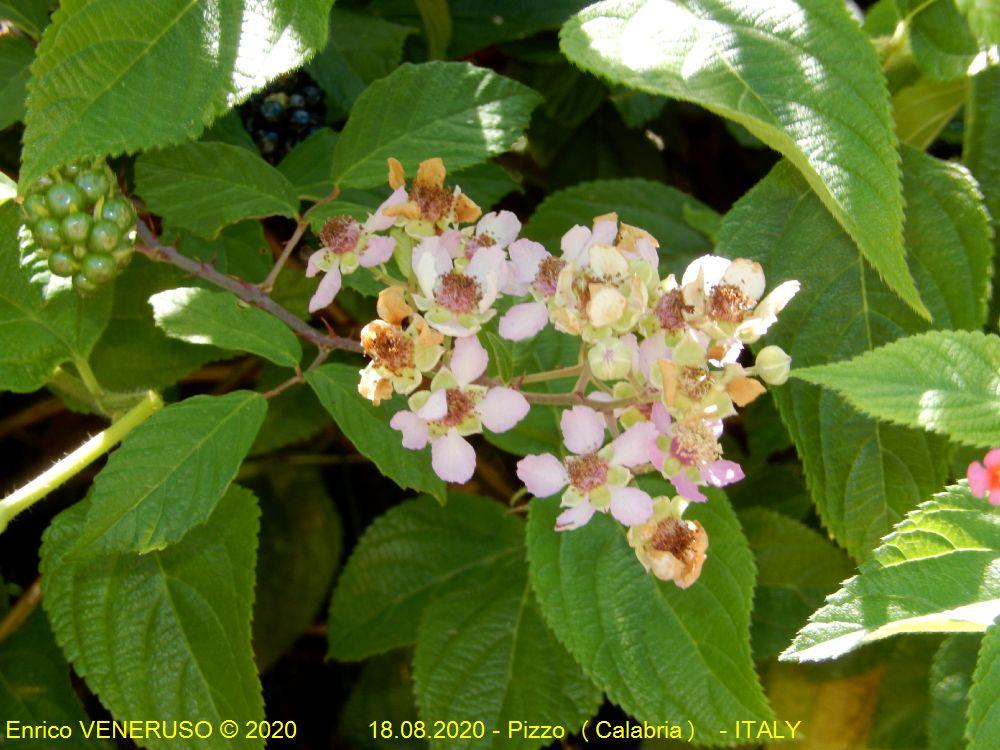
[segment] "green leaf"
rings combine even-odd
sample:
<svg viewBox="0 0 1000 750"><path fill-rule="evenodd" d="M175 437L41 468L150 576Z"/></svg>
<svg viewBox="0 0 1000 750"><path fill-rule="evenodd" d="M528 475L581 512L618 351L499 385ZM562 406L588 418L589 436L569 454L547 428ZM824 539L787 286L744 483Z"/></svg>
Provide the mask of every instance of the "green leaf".
<svg viewBox="0 0 1000 750"><path fill-rule="evenodd" d="M429 604L422 617L413 662L416 696L421 718L430 723L460 716L475 716L487 726L486 739L462 739L433 743L435 747L462 748L515 748L528 750L546 745L548 741L531 738L528 732L511 736L507 727L513 722L563 726L572 733L598 710L602 696L545 624L529 585L527 570L522 554L457 586Z"/></svg>
<svg viewBox="0 0 1000 750"><path fill-rule="evenodd" d="M258 666L264 671L277 660L313 622L328 594L342 553L342 524L318 471L296 467L273 470L266 478L254 484L262 511L261 529L253 623L254 647Z"/></svg>
<svg viewBox="0 0 1000 750"><path fill-rule="evenodd" d="M209 128L204 131L199 140L203 142L219 142L241 147L255 154L259 153L258 147L244 125L238 109L232 109L215 120Z"/></svg>
<svg viewBox="0 0 1000 750"><path fill-rule="evenodd" d="M909 0L908 4L918 6L919 10L913 14L906 14L909 27L910 48L917 65L926 76L936 81L952 81L966 77L979 48L977 41L970 31L965 19L958 11L955 0L933 0L929 3L924 0Z"/></svg>
<svg viewBox="0 0 1000 750"><path fill-rule="evenodd" d="M881 421L927 430L948 436L952 440L974 446L990 447L1000 443L1000 339L996 335L965 331L934 331L901 339L847 361L795 370L793 376L838 392L859 410Z"/></svg>
<svg viewBox="0 0 1000 750"><path fill-rule="evenodd" d="M49 21L50 10L52 3L48 0L2 0L0 4L0 18L10 22L31 36L37 39Z"/></svg>
<svg viewBox="0 0 1000 750"><path fill-rule="evenodd" d="M953 118L965 103L969 89L969 81L964 78L949 82L937 82L922 78L899 91L892 97L892 103L898 137L901 142L922 150L927 148L936 139L943 129Z"/></svg>
<svg viewBox="0 0 1000 750"><path fill-rule="evenodd" d="M260 221L248 220L225 228L216 238L208 240L185 231L178 232L177 247L183 254L210 264L218 271L253 282L262 282L272 268L274 261ZM188 284L209 284L198 279L189 278Z"/></svg>
<svg viewBox="0 0 1000 750"><path fill-rule="evenodd" d="M329 128L319 128L289 153L278 165L278 169L293 185L300 199L319 200L331 193L332 183L330 176L333 154L339 135Z"/></svg>
<svg viewBox="0 0 1000 750"><path fill-rule="evenodd" d="M155 294L149 300L157 326L171 337L194 344L216 346L223 349L251 352L285 367L295 367L302 358L302 348L294 333L273 315L247 305L229 292L217 292L195 287L182 287Z"/></svg>
<svg viewBox="0 0 1000 750"><path fill-rule="evenodd" d="M404 64L387 77L372 84L356 101L336 147L332 174L334 181L342 187L367 188L385 183L388 157L398 158L412 175L419 162L434 155L443 158L448 170L455 172L484 161L491 156L506 151L527 126L531 110L540 102L537 94L520 83L467 63L431 62L419 65Z"/></svg>
<svg viewBox="0 0 1000 750"><path fill-rule="evenodd" d="M806 367L846 359L906 335L926 330L927 324L898 302L866 267L855 246L788 164L782 164L737 203L724 220L718 251L730 257L748 257L763 263L770 288L787 279L798 279L803 287L768 334L766 343L779 345L791 355L794 367ZM797 380L773 391L776 404L802 458L809 487L822 520L833 536L857 559L863 559L904 513L944 485L947 469L945 441L928 434L879 423L857 412L836 394ZM974 183L962 168L904 147L902 154L907 213L906 242L912 269L923 298L933 312L935 328L980 328L984 318L990 251L988 229Z"/></svg>
<svg viewBox="0 0 1000 750"><path fill-rule="evenodd" d="M924 632L983 632L1000 613L1000 514L985 501L972 496L966 484L953 485L921 505L901 522L875 551L873 559L861 565L858 572L814 614L781 658L786 660L813 661L837 657L866 643L901 633Z"/></svg>
<svg viewBox="0 0 1000 750"><path fill-rule="evenodd" d="M321 406L314 392L308 387L296 385L269 399L267 415L250 452L250 456L265 454L305 440L332 426L327 412ZM264 392L276 387L287 379L288 373L282 368L265 366L258 384L258 390Z"/></svg>
<svg viewBox="0 0 1000 750"><path fill-rule="evenodd" d="M467 195L486 211L496 205L503 198L515 191L523 192L520 182L501 166L493 162L486 162L481 164L465 169L451 176L455 184L461 187L463 192Z"/></svg>
<svg viewBox="0 0 1000 750"><path fill-rule="evenodd" d="M572 14L588 4L588 0L548 0L542 3L535 0L450 0L453 31L449 52L452 57L463 57L484 48L529 37L539 32L557 28ZM377 0L369 6L376 13L410 25L419 25L420 21L412 0Z"/></svg>
<svg viewBox="0 0 1000 750"><path fill-rule="evenodd" d="M111 307L111 298L107 293L84 299L65 286L44 300L40 289L29 281L29 271L20 267L17 234L20 221L16 204L10 202L0 205L0 327L3 331L3 343L0 347L0 390L23 392L35 391L47 382L56 366L71 360L86 360L107 323Z"/></svg>
<svg viewBox="0 0 1000 750"><path fill-rule="evenodd" d="M707 503L691 506L686 515L703 523L711 544L700 579L685 591L671 583L659 581L643 571L619 524L602 513L581 529L563 533L553 531L559 500L533 500L529 505L528 554L532 584L548 624L593 680L613 701L638 720L696 724L700 743L730 745L736 738L719 733L741 718L773 718L753 667L749 636L755 565L735 515L723 494L713 491Z"/></svg>
<svg viewBox="0 0 1000 750"><path fill-rule="evenodd" d="M965 112L965 130L962 159L977 180L992 220L994 249L1000 244L1000 140L995 136L1000 130L1000 66L990 66L972 78L969 99ZM987 321L991 328L996 328L1000 309L1000 281L994 287ZM993 279L1000 280L1000 251L994 252Z"/></svg>
<svg viewBox="0 0 1000 750"><path fill-rule="evenodd" d="M48 738L32 739L12 739L8 734L11 722L19 722L22 727L33 726L45 723L52 725L69 725L76 729L77 723L89 721L70 681L69 668L54 640L44 613L38 609L14 633L0 643L0 714L5 720L0 729L0 745L13 746L27 750L46 750L54 744ZM82 750L108 749L108 745L92 738L88 740L76 732L74 745Z"/></svg>
<svg viewBox="0 0 1000 750"><path fill-rule="evenodd" d="M410 653L401 649L366 661L346 703L341 718L341 732L353 748L360 750L385 750L386 741L378 736L374 736L370 725L374 721L390 721L396 727L403 721L416 722L418 718L414 702ZM419 737L402 737L397 735L392 741L392 747L401 750L417 750L428 746L427 740Z"/></svg>
<svg viewBox="0 0 1000 750"><path fill-rule="evenodd" d="M64 0L40 42L30 81L21 180L26 186L54 167L75 159L133 152L177 143L196 136L216 117L279 74L294 69L325 43L331 0L164 0L150 4L122 3L115 0Z"/></svg>
<svg viewBox="0 0 1000 750"><path fill-rule="evenodd" d="M845 554L816 532L797 521L765 508L750 508L740 513L740 520L757 565L758 572L751 631L754 655L758 659L772 658L782 651L806 620L853 570L853 565Z"/></svg>
<svg viewBox="0 0 1000 750"><path fill-rule="evenodd" d="M341 574L331 602L329 621L329 655L340 660L355 661L415 642L421 615L438 594L450 592L466 581L481 580L483 575L509 561L523 556L523 527L517 519L506 513L503 505L484 498L453 493L444 507L426 497L404 502L378 518L364 533Z"/></svg>
<svg viewBox="0 0 1000 750"><path fill-rule="evenodd" d="M1000 744L1000 628L995 623L986 632L982 640L971 689L969 693L968 724L966 730L966 737L969 743L968 750L988 750Z"/></svg>
<svg viewBox="0 0 1000 750"><path fill-rule="evenodd" d="M414 0L423 21L424 31L428 44L428 58L437 60L445 58L452 34L452 21L448 0Z"/></svg>
<svg viewBox="0 0 1000 750"><path fill-rule="evenodd" d="M246 219L273 215L294 216L299 204L297 191L284 175L264 161L259 155L239 147L219 142L203 143L190 143L145 154L136 160L136 188L151 210L160 215L172 226L186 229L205 238L215 238L224 226Z"/></svg>
<svg viewBox="0 0 1000 750"><path fill-rule="evenodd" d="M357 390L358 370L356 366L336 363L324 365L305 374L305 379L344 434L362 454L372 460L379 471L402 487L427 492L443 502L445 498L445 484L432 471L428 449L412 451L402 447L400 434L388 425L396 411L406 408L405 402L395 398L376 407L359 395Z"/></svg>
<svg viewBox="0 0 1000 750"><path fill-rule="evenodd" d="M196 396L168 406L135 429L112 455L95 480L86 518L80 530L78 549L80 557L123 551L147 553L178 542L189 530L205 523L216 507L250 447L265 415L266 401L258 394L247 391L236 391L222 396Z"/></svg>
<svg viewBox="0 0 1000 750"><path fill-rule="evenodd" d="M30 74L29 67L34 57L34 48L26 38L12 35L0 36L0 130L22 119L24 112L25 87Z"/></svg>
<svg viewBox="0 0 1000 750"><path fill-rule="evenodd" d="M590 226L594 217L614 211L622 221L646 229L660 242L661 265L668 267L668 272L681 273L689 261L710 251L712 245L705 236L691 227L687 219L687 211L712 211L708 207L689 195L661 183L643 179L598 180L580 184L552 194L541 203L524 227L524 235L541 243L555 253L563 234L575 224Z"/></svg>
<svg viewBox="0 0 1000 750"><path fill-rule="evenodd" d="M561 49L577 64L610 80L650 93L691 101L737 122L785 156L800 170L822 201L855 240L864 255L892 289L922 316L929 317L906 265L902 241L903 202L900 192L899 168L886 85L872 45L841 1L789 2L761 14L759 3L746 0L612 0L595 4L568 21L561 33Z"/></svg>
<svg viewBox="0 0 1000 750"><path fill-rule="evenodd" d="M253 494L234 486L221 500L206 524L191 530L183 539L163 550L142 555L115 554L79 560L72 554L86 523L89 500L60 514L45 534L41 555L43 602L59 644L76 669L117 720L150 717L168 721L205 720L217 727L222 720L235 720L239 725L264 720L263 705L251 648L251 619L259 512ZM225 739L217 732L198 746L207 749L263 748L263 740ZM153 750L176 748L176 740L148 738L142 743Z"/></svg>
<svg viewBox="0 0 1000 750"><path fill-rule="evenodd" d="M967 750L963 738L973 672L981 639L972 635L960 634L947 637L934 657L930 681L931 711L928 719L929 750Z"/></svg>
<svg viewBox="0 0 1000 750"><path fill-rule="evenodd" d="M330 15L330 29L328 43L313 59L308 66L309 72L327 93L334 104L347 114L357 98L370 83L391 73L401 61L404 42L415 29L389 22L377 17L336 8Z"/></svg>
<svg viewBox="0 0 1000 750"><path fill-rule="evenodd" d="M962 13L966 15L970 28L985 46L991 44L1000 44L1000 17L995 0L955 0L955 4Z"/></svg>
<svg viewBox="0 0 1000 750"><path fill-rule="evenodd" d="M110 322L93 349L91 364L97 378L105 388L121 392L159 389L172 384L208 361L225 358L228 354L213 347L193 345L169 338L155 326L148 298L158 292L175 287L190 280L178 269L167 264L150 262L138 257L115 282L114 288Z"/></svg>

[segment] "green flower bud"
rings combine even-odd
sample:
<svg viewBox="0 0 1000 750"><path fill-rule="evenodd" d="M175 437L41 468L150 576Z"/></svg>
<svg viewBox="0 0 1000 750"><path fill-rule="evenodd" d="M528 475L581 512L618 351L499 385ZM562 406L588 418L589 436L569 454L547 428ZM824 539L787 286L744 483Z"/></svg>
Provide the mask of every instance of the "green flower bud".
<svg viewBox="0 0 1000 750"><path fill-rule="evenodd" d="M755 370L758 376L766 383L773 385L781 385L787 381L790 370L791 357L781 348L774 345L769 345L760 350L756 358Z"/></svg>

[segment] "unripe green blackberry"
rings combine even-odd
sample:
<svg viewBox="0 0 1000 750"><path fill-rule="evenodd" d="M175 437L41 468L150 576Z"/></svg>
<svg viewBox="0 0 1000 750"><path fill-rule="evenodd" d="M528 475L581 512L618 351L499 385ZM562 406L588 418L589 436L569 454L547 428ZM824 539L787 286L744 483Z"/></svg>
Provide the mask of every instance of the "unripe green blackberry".
<svg viewBox="0 0 1000 750"><path fill-rule="evenodd" d="M76 262L71 255L61 251L54 251L48 259L48 264L49 268L53 274L64 277L68 277L73 274L77 266Z"/></svg>
<svg viewBox="0 0 1000 750"><path fill-rule="evenodd" d="M65 244L74 245L85 245L88 240L88 236L91 230L92 220L88 214L77 212L64 217L61 223L61 234Z"/></svg>
<svg viewBox="0 0 1000 750"><path fill-rule="evenodd" d="M36 257L46 261L51 274L72 278L73 287L81 294L93 294L110 281L129 263L133 252L136 232L136 214L129 200L122 196L114 175L103 160L71 164L42 177L30 188L22 206L24 221L34 241Z"/></svg>

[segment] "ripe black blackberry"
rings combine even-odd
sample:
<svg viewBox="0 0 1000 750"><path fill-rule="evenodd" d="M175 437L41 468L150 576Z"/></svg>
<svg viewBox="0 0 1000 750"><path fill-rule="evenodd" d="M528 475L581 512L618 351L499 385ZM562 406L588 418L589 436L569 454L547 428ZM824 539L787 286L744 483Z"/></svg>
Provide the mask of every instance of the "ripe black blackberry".
<svg viewBox="0 0 1000 750"><path fill-rule="evenodd" d="M240 109L244 126L255 142L264 158L275 165L290 151L323 123L326 113L324 93L311 77L302 70L274 81L264 90L251 97Z"/></svg>
<svg viewBox="0 0 1000 750"><path fill-rule="evenodd" d="M84 295L93 294L116 276L131 261L136 235L136 217L131 204L121 193L114 175L102 158L91 162L76 162L55 170L39 179L31 188L22 205L22 214L34 244L34 255L45 261L52 274L71 278L77 292Z"/></svg>

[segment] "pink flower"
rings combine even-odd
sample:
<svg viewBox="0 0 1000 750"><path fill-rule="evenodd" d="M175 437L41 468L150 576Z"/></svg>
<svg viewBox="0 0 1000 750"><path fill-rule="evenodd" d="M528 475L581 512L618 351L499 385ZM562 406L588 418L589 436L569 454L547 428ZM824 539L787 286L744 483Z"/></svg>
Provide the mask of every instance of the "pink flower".
<svg viewBox="0 0 1000 750"><path fill-rule="evenodd" d="M720 459L721 449L717 439L721 431L721 422L711 424L704 421L674 426L667 409L658 401L652 405L651 416L657 434L648 444L650 462L672 483L680 495L689 501L704 502L708 498L698 489L699 485L722 487L742 480L744 476L742 469L736 462Z"/></svg>
<svg viewBox="0 0 1000 750"><path fill-rule="evenodd" d="M443 334L456 337L465 337L475 334L483 324L496 314L493 305L497 298L505 269L506 255L500 247L479 247L470 261L462 253L462 235L457 231L449 231L441 235L426 238L413 249L412 266L420 288L420 294L414 295L414 300L431 326Z"/></svg>
<svg viewBox="0 0 1000 750"><path fill-rule="evenodd" d="M394 217L385 215L385 209L405 203L407 196L406 191L401 188L392 193L367 220L363 225L350 216L335 216L327 221L319 234L324 246L310 256L307 266L306 276L311 278L321 272L325 274L309 304L309 312L315 312L324 308L332 302L341 288L343 274L350 274L359 266L370 267L384 263L390 259L395 248L395 240L390 237L375 235L377 231L384 231L393 225Z"/></svg>
<svg viewBox="0 0 1000 750"><path fill-rule="evenodd" d="M970 488L974 496L988 499L991 505L1000 506L1000 448L994 448L987 453L982 462L973 462L968 466L967 477Z"/></svg>
<svg viewBox="0 0 1000 750"><path fill-rule="evenodd" d="M504 432L511 429L527 415L530 405L520 392L506 387L487 388L472 383L484 373L488 363L488 354L475 336L456 339L448 368L443 368L432 381L430 391L422 391L409 398L410 411L397 411L389 425L402 433L402 445L408 449L419 450L431 442L432 466L437 475L447 482L465 483L472 477L476 464L475 450L465 437L481 433L483 426L493 432Z"/></svg>
<svg viewBox="0 0 1000 750"><path fill-rule="evenodd" d="M645 522L652 514L652 498L638 487L630 486L633 477L628 469L648 462L648 443L655 438L655 429L651 423L642 422L632 426L609 444L604 446L606 422L600 413L586 406L577 406L562 413L561 428L565 447L573 454L562 460L551 454L528 455L517 463L517 473L529 492L539 497L550 496L563 489L562 506L567 508L556 520L556 530L575 529L587 523L596 511L608 512L624 525L631 526Z"/></svg>
<svg viewBox="0 0 1000 750"><path fill-rule="evenodd" d="M520 239L509 246L510 259L503 291L508 294L520 296L530 292L535 301L514 305L499 321L499 334L510 340L522 340L533 336L542 330L548 321L547 301L556 293L558 276L565 264L563 260L553 256L539 243L525 239Z"/></svg>
<svg viewBox="0 0 1000 750"><path fill-rule="evenodd" d="M469 239L465 247L466 256L471 259L479 248L486 247L496 247L503 250L515 240L522 226L520 221L512 211L488 212L480 219L475 228L474 233Z"/></svg>

